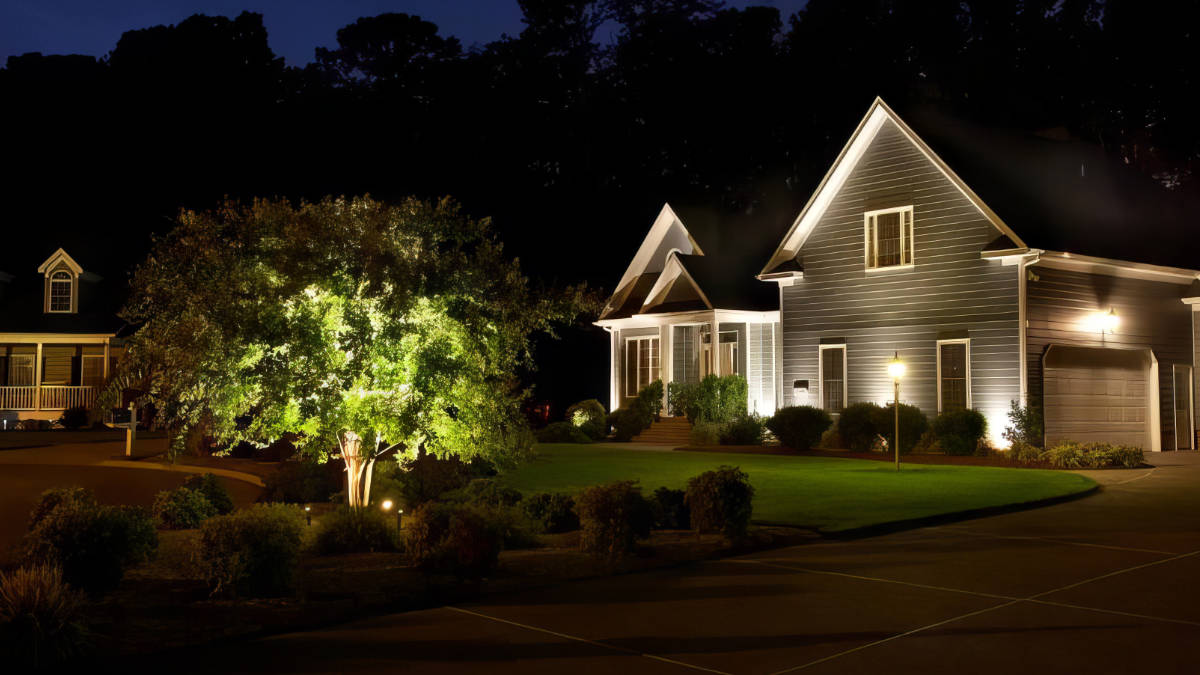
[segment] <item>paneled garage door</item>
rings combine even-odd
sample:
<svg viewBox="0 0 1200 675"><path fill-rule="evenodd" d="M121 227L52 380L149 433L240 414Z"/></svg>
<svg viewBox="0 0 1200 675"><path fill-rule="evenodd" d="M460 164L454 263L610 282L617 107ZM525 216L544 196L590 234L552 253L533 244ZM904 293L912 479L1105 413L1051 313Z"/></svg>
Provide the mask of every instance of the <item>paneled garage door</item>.
<svg viewBox="0 0 1200 675"><path fill-rule="evenodd" d="M1044 359L1044 402L1046 441L1049 446L1063 440L1098 441L1135 445L1150 450L1151 357L1148 351L1050 345Z"/></svg>

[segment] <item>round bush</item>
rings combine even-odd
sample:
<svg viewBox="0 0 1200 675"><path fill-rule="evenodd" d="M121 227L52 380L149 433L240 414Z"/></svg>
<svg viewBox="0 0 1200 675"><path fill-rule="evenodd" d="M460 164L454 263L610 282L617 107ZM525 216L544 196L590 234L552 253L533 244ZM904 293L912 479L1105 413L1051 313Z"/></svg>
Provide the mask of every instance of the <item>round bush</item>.
<svg viewBox="0 0 1200 675"><path fill-rule="evenodd" d="M236 593L251 597L277 597L290 592L294 583L305 525L303 513L297 506L285 504L257 504L251 508L206 520L201 527L197 556L197 569L207 582L213 594Z"/></svg>
<svg viewBox="0 0 1200 675"><path fill-rule="evenodd" d="M218 514L223 515L233 512L234 506L232 498L227 488L216 475L209 473L203 474L194 474L185 479L183 487L198 491L206 498Z"/></svg>
<svg viewBox="0 0 1200 675"><path fill-rule="evenodd" d="M842 440L850 450L857 452L868 452L877 433L876 428L876 421L880 415L880 406L869 402L853 403L844 408L837 420L837 431Z"/></svg>
<svg viewBox="0 0 1200 675"><path fill-rule="evenodd" d="M755 415L742 414L723 426L720 433L720 444L725 445L761 445L765 431L765 426L763 420Z"/></svg>
<svg viewBox="0 0 1200 675"><path fill-rule="evenodd" d="M415 510L405 529L407 550L418 568L430 572L451 573L463 578L477 579L485 576L495 568L503 542L503 532L478 506L426 503Z"/></svg>
<svg viewBox="0 0 1200 675"><path fill-rule="evenodd" d="M565 415L565 421L578 428L593 440L602 440L608 435L607 414L604 406L597 399L588 399L576 403L567 408Z"/></svg>
<svg viewBox="0 0 1200 675"><path fill-rule="evenodd" d="M313 545L313 551L319 555L334 555L352 553L391 551L396 550L398 541L395 518L374 508L353 509L348 507L342 507L322 517Z"/></svg>
<svg viewBox="0 0 1200 675"><path fill-rule="evenodd" d="M593 439L581 428L570 422L553 422L535 433L539 443L590 443Z"/></svg>
<svg viewBox="0 0 1200 675"><path fill-rule="evenodd" d="M832 418L827 411L809 406L784 407L766 421L766 426L779 440L782 445L798 451L807 451L817 444L826 430L832 426Z"/></svg>
<svg viewBox="0 0 1200 675"><path fill-rule="evenodd" d="M561 533L579 529L580 524L578 516L575 511L575 503L573 498L569 495L557 493L538 493L527 496L521 503L521 509L533 526L542 532L549 533Z"/></svg>
<svg viewBox="0 0 1200 675"><path fill-rule="evenodd" d="M974 454L987 429L986 419L980 412L970 409L964 409L944 412L935 419L933 425L933 430L945 453L949 455L969 456Z"/></svg>
<svg viewBox="0 0 1200 675"><path fill-rule="evenodd" d="M82 406L77 406L64 410L58 422L66 429L69 430L76 430L81 429L87 426L89 421L89 413L87 408Z"/></svg>
<svg viewBox="0 0 1200 675"><path fill-rule="evenodd" d="M69 503L84 507L96 508L97 504L93 493L88 489L76 486L47 489L42 493L30 516L29 528L32 529L57 507L65 503Z"/></svg>
<svg viewBox="0 0 1200 675"><path fill-rule="evenodd" d="M127 568L150 558L156 552L158 541L154 521L145 510L131 507L102 506L78 500L63 502L44 515L31 529L26 538L28 559L59 565L67 584L91 594L99 594L116 588Z"/></svg>
<svg viewBox="0 0 1200 675"><path fill-rule="evenodd" d="M929 429L929 423L927 418L921 410L915 406L901 403L899 412L900 436L900 450L902 454L908 454L918 445L922 437ZM895 448L895 412L894 403L884 407L877 407L875 413L875 433L882 436L887 440L889 452Z"/></svg>
<svg viewBox="0 0 1200 675"><path fill-rule="evenodd" d="M191 529L199 527L203 521L217 514L216 509L200 491L182 487L175 490L158 492L153 505L153 513L160 527L164 529Z"/></svg>
<svg viewBox="0 0 1200 675"><path fill-rule="evenodd" d="M620 481L589 487L580 492L576 504L581 526L580 546L582 551L608 559L618 559L634 552L637 539L648 537L654 518L648 503L642 496L635 481Z"/></svg>
<svg viewBox="0 0 1200 675"><path fill-rule="evenodd" d="M719 445L721 440L721 424L714 422L709 422L700 420L694 423L689 433L689 444L693 446L708 446Z"/></svg>
<svg viewBox="0 0 1200 675"><path fill-rule="evenodd" d="M690 511L691 527L702 532L720 532L730 539L739 539L747 533L752 513L752 501L754 489L749 482L747 474L736 467L721 466L717 470L706 472L688 480L685 501Z"/></svg>

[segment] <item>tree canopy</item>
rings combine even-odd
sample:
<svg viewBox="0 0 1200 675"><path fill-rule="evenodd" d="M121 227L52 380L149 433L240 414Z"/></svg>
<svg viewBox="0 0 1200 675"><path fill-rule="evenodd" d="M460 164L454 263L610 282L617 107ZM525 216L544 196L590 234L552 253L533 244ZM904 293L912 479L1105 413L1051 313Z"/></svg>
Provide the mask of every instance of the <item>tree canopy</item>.
<svg viewBox="0 0 1200 675"><path fill-rule="evenodd" d="M390 448L507 462L527 451L533 442L519 408L527 392L520 386L520 370L532 367L531 338L574 320L591 302L584 288L534 289L491 232L489 221L469 219L449 200L432 203L410 199L393 206L363 197L293 204L283 200L257 200L245 205L229 202L215 211L182 212L177 227L157 243L147 261L137 269L125 318L142 326L130 339L112 390L132 385L143 391L179 440L191 429L227 442L248 441L265 445L288 433L302 450L323 459L339 450L353 474L359 447L367 487L372 459Z"/></svg>

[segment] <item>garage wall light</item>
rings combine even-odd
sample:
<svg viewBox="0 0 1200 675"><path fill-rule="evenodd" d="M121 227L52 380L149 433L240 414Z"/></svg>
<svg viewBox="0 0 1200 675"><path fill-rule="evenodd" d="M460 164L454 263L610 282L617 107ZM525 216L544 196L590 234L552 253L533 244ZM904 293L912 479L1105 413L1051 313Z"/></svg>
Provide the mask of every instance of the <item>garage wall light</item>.
<svg viewBox="0 0 1200 675"><path fill-rule="evenodd" d="M1087 330L1103 333L1112 333L1120 324L1120 317L1117 316L1114 309L1111 309L1106 312L1102 311L1093 313L1087 316L1084 322Z"/></svg>

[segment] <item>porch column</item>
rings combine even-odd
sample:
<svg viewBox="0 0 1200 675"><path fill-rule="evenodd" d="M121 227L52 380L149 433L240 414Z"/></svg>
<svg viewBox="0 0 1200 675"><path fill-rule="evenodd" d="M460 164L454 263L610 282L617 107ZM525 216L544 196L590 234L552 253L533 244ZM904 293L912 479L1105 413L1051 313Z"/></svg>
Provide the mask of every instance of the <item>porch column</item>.
<svg viewBox="0 0 1200 675"><path fill-rule="evenodd" d="M671 327L668 323L660 326L660 352L659 356L660 374L660 379L663 384L663 395L662 402L664 414L670 415L668 400L668 386L670 381L671 373L670 354L671 356Z"/></svg>
<svg viewBox="0 0 1200 675"><path fill-rule="evenodd" d="M717 314L714 310L710 331L710 354L712 361L712 372L720 377L725 374L721 371L719 333L719 323Z"/></svg>
<svg viewBox="0 0 1200 675"><path fill-rule="evenodd" d="M608 330L610 337L610 401L609 412L615 411L619 405L618 395L619 379L619 358L617 332L614 327Z"/></svg>
<svg viewBox="0 0 1200 675"><path fill-rule="evenodd" d="M39 342L36 347L35 366L35 376L34 380L35 392L34 406L36 410L41 411L41 400L43 348L43 344Z"/></svg>
<svg viewBox="0 0 1200 675"><path fill-rule="evenodd" d="M110 348L110 338L106 338L103 347L103 368L102 370L104 379L106 382L109 374Z"/></svg>

